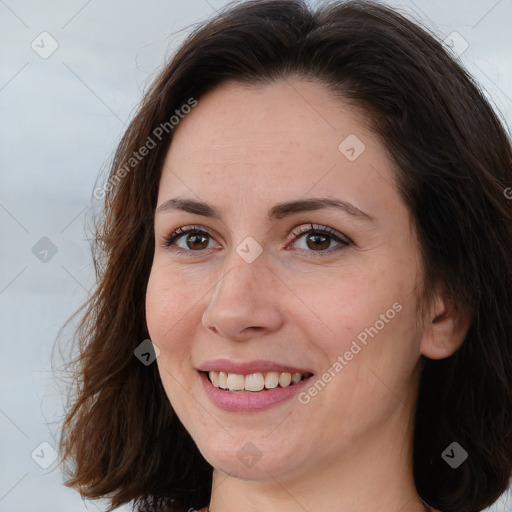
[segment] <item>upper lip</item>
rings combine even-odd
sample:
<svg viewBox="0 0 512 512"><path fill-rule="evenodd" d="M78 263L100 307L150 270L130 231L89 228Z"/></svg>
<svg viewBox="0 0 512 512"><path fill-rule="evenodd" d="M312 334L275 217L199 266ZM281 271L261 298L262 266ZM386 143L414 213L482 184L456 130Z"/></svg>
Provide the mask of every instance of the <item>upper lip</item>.
<svg viewBox="0 0 512 512"><path fill-rule="evenodd" d="M243 362L239 362L227 359L223 359L219 358L202 363L198 369L199 371L210 372L208 371L222 372L245 375L253 373L264 373L273 371L278 372L283 372L307 374L313 374L313 372L309 370L267 360L255 360Z"/></svg>

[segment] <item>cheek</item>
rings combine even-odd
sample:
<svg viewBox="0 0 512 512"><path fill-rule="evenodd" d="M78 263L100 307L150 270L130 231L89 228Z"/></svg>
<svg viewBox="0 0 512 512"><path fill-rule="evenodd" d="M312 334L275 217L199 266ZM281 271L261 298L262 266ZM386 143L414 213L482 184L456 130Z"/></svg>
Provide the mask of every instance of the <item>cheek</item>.
<svg viewBox="0 0 512 512"><path fill-rule="evenodd" d="M365 276L357 271L334 278L321 294L317 290L311 297L320 316L325 322L326 327L334 335L343 340L356 336L360 331L377 320L380 313L384 313L394 302L391 298L389 286L385 291L377 281L370 276Z"/></svg>
<svg viewBox="0 0 512 512"><path fill-rule="evenodd" d="M159 272L159 268L152 268L146 292L146 322L151 341L159 348L160 353L156 361L162 383L168 398L177 413L184 410L187 406L183 393L184 388L190 391L190 386L184 370L190 364L190 329L192 318L191 303L186 300L176 286L172 286L171 280L165 272Z"/></svg>
<svg viewBox="0 0 512 512"><path fill-rule="evenodd" d="M151 339L156 343L162 338L162 335L165 331L167 322L165 321L167 312L169 308L168 299L162 288L161 282L158 278L158 276L154 269L152 269L146 291L145 307L146 309L146 322Z"/></svg>
<svg viewBox="0 0 512 512"><path fill-rule="evenodd" d="M391 269L376 269L376 274L371 273L353 272L337 278L321 293L317 290L309 295L312 308L322 320L324 336L317 337L315 343L322 344L321 348L331 362L342 356L348 351L352 351L347 358L357 360L359 364L387 362L394 368L397 360L404 358L408 359L415 354L417 339L415 327L416 314L415 309L416 303L411 292L414 286L414 276L386 280L382 276L390 275Z"/></svg>
<svg viewBox="0 0 512 512"><path fill-rule="evenodd" d="M194 305L198 301L187 296L184 288L174 285L169 275L161 271L157 268L152 268L146 292L146 320L149 334L152 340L164 353L172 346L175 351L186 337L185 332L197 316L198 309Z"/></svg>

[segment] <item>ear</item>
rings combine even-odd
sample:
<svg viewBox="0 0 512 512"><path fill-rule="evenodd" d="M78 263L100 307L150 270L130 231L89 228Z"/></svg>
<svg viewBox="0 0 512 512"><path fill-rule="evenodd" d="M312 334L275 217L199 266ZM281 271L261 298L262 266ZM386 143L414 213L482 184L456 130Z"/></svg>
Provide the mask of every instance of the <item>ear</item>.
<svg viewBox="0 0 512 512"><path fill-rule="evenodd" d="M462 315L456 306L452 298L443 293L438 293L425 319L423 336L420 348L421 354L431 359L442 359L450 356L458 350L464 341L471 323L471 319L469 315Z"/></svg>

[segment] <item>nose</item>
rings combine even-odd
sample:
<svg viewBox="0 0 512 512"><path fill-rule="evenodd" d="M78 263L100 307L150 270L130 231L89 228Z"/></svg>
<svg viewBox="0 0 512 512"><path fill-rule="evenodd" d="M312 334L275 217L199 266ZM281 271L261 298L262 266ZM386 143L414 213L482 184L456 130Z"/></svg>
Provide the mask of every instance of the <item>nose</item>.
<svg viewBox="0 0 512 512"><path fill-rule="evenodd" d="M279 287L279 281L271 270L266 267L263 254L252 263L247 263L234 252L233 258L229 258L231 264L223 267L223 272L216 284L209 303L202 317L202 323L205 328L219 336L236 341L242 341L266 335L279 329L283 322L283 314L279 307L278 293Z"/></svg>

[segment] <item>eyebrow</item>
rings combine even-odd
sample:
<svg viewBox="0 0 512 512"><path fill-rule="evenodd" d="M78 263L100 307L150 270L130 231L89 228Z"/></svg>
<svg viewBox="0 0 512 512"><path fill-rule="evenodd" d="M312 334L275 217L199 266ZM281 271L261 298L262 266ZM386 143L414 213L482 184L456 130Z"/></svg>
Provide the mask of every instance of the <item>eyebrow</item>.
<svg viewBox="0 0 512 512"><path fill-rule="evenodd" d="M345 201L329 198L311 198L307 199L293 200L276 204L267 212L267 219L270 221L278 220L291 215L303 212L313 211L328 208L340 210L351 216L368 221L375 221L374 217ZM205 202L188 199L173 198L167 200L163 203L155 210L155 214L172 211L183 211L194 214L221 220L222 218L220 211L212 205Z"/></svg>

